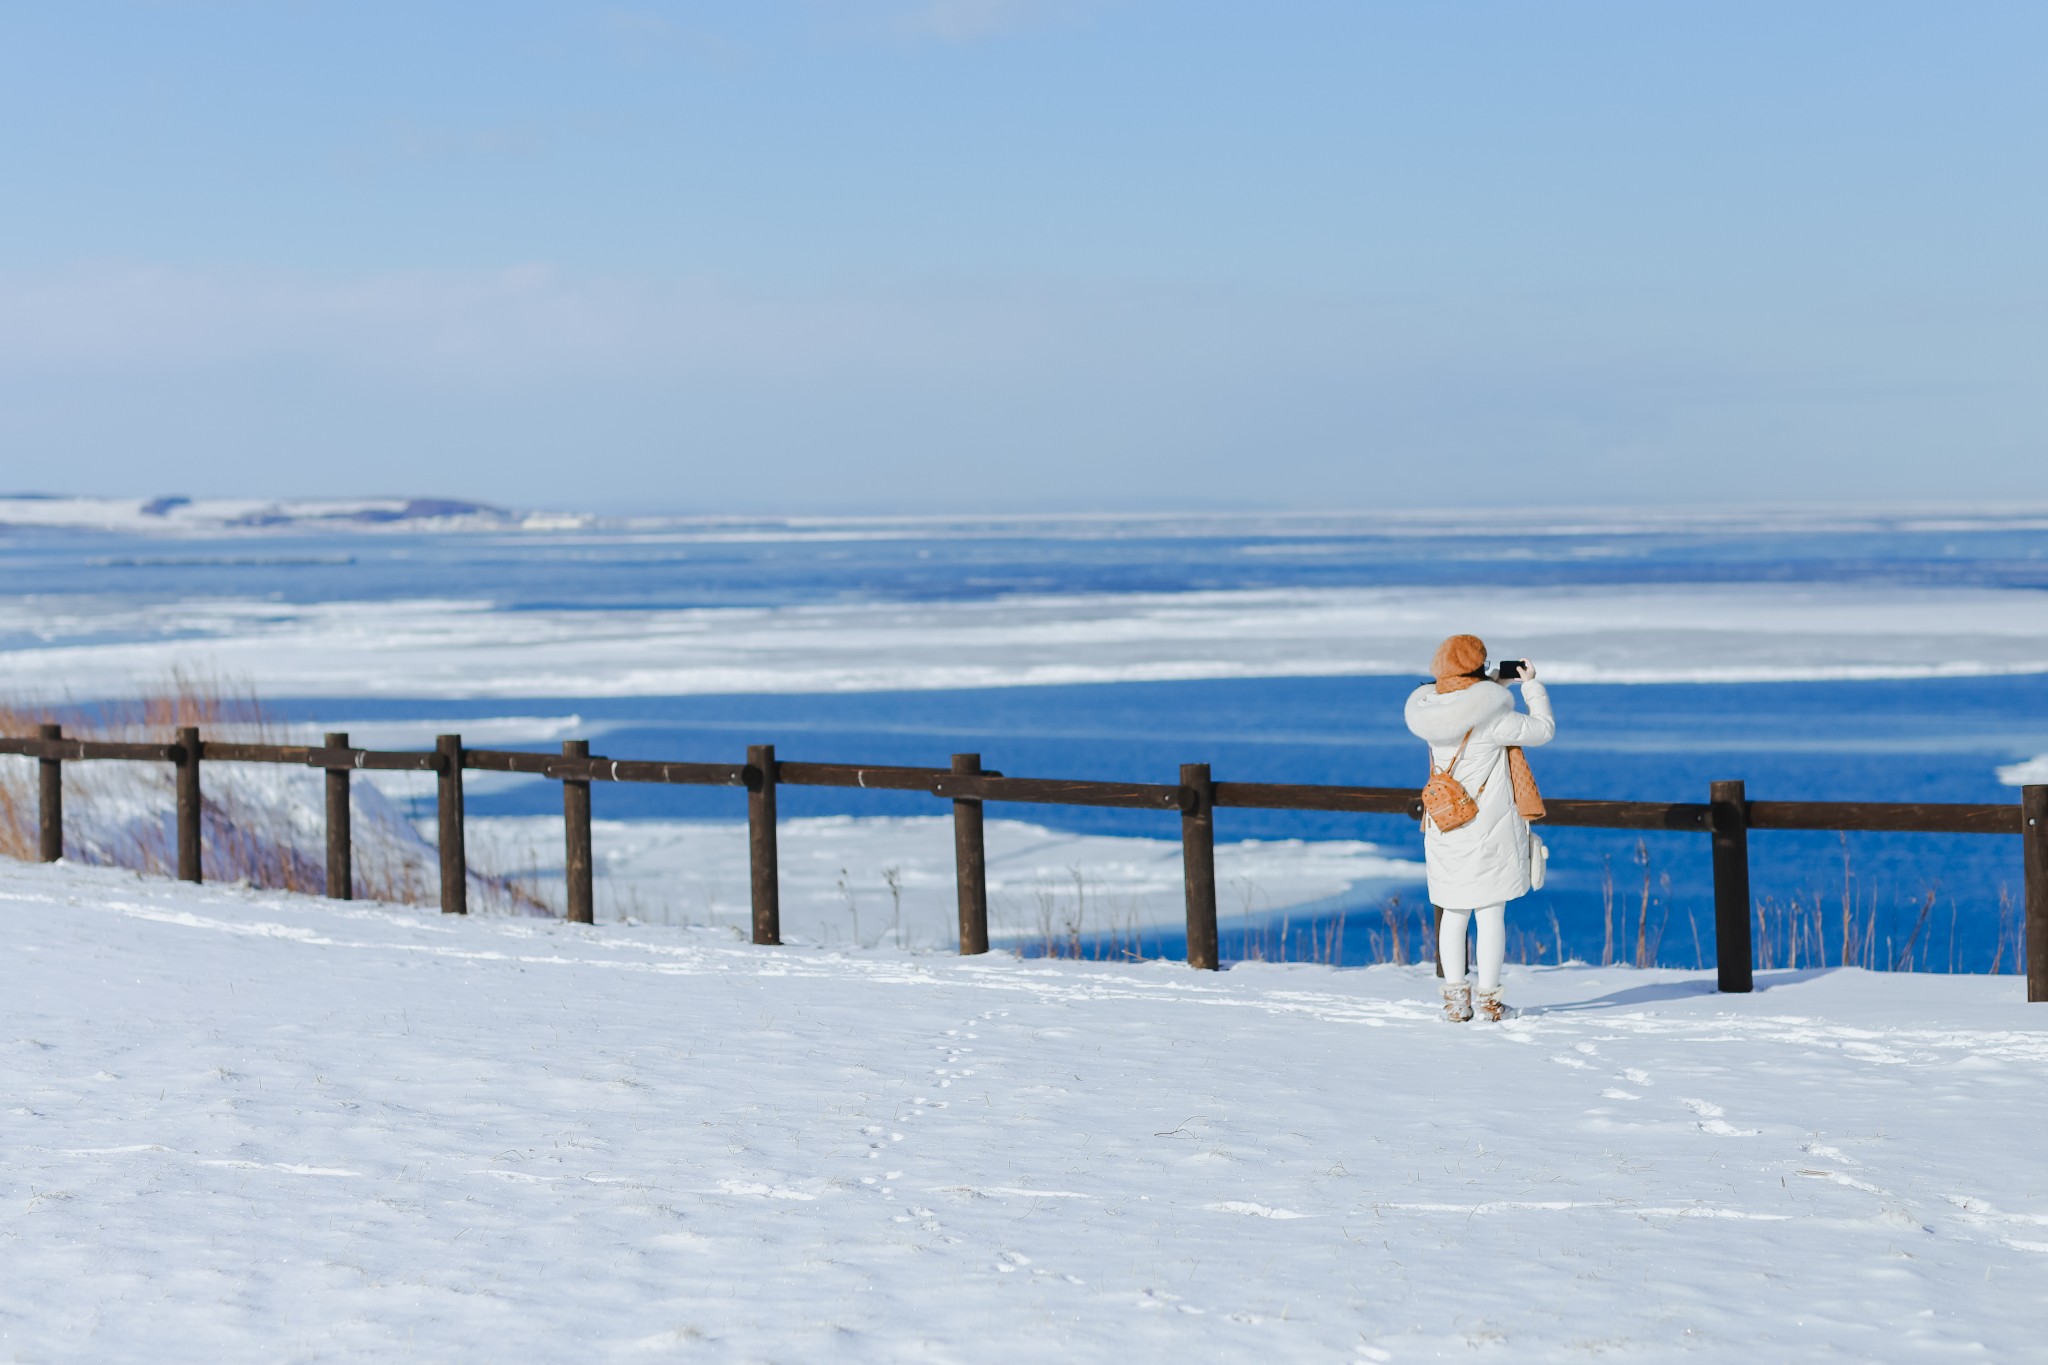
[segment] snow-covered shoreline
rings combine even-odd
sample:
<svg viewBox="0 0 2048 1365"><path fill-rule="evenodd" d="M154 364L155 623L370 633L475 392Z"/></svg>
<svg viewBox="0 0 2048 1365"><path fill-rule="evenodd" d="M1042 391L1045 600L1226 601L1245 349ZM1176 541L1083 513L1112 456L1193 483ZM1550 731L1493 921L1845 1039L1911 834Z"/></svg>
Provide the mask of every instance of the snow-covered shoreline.
<svg viewBox="0 0 2048 1365"><path fill-rule="evenodd" d="M1699 972L1510 968L1526 1018L1496 1029L1439 1022L1423 969L1245 966L1213 976L1177 967L744 946L711 931L475 917L148 881L111 870L0 864L0 1037L9 1057L0 1351L28 1359L640 1358L1408 1360L1494 1348L1501 1359L1704 1358L2022 1359L2032 1350L2048 1241L2048 1160L2038 1146L2048 1022L2012 978L1766 972L1754 997L1717 997Z"/></svg>
<svg viewBox="0 0 2048 1365"><path fill-rule="evenodd" d="M530 528L554 530L586 524L587 518L564 519L540 513L519 515L487 503L459 499L400 497L333 499L194 498L174 496L122 498L17 494L0 496L0 530L112 532L143 537L209 536L304 531L373 531L397 527L438 532Z"/></svg>
<svg viewBox="0 0 2048 1365"><path fill-rule="evenodd" d="M1760 532L1806 535L1953 533L2048 530L2048 503L1707 504L1688 506L1581 505L1205 512L1188 510L897 514L596 512L507 508L489 502L441 497L106 496L46 493L0 493L0 527L115 532L139 535L280 533L366 528L409 522L414 530L519 529L549 531L608 530L716 541L1023 535L1095 539L1131 535L1202 538L1248 532L1276 538L1366 534L1393 537L1433 537L1479 530L1542 539L1588 535L1742 534Z"/></svg>
<svg viewBox="0 0 2048 1365"><path fill-rule="evenodd" d="M88 599L0 598L0 638L22 643L0 651L0 690L22 699L104 699L151 694L173 667L233 678L267 697L560 698L921 690L1270 677L1413 676L1451 620L1540 661L1546 680L1583 683L1727 682L1996 676L2048 671L2048 594L1977 588L1740 584L1577 588L1301 588L1187 592L1011 596L988 601L840 602L774 607L505 610L491 600L422 598L301 603L227 596L167 604Z"/></svg>

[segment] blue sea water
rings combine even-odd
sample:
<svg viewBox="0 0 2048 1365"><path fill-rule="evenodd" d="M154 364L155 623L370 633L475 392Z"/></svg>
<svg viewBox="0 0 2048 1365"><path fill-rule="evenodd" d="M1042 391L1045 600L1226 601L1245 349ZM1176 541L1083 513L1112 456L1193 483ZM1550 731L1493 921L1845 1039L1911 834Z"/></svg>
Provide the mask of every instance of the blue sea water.
<svg viewBox="0 0 2048 1365"><path fill-rule="evenodd" d="M11 593L92 602L190 604L256 596L296 603L441 598L486 598L503 610L748 606L1332 586L1848 583L2038 591L2048 588L2048 534L2025 521L1840 518L1816 532L1811 517L1656 522L1590 518L1391 525L1359 518L897 523L727 523L550 534L238 534L170 540L82 532L0 533L0 567ZM1294 678L816 695L489 699L268 698L287 715L339 728L380 719L576 713L602 729L601 750L615 757L739 758L747 744L773 742L785 758L941 765L958 750L1011 774L1172 781L1181 762L1210 762L1218 779L1420 785L1422 750L1400 725L1400 703L1416 678ZM2011 801L1994 769L2048 751L2048 676L2002 678L1554 686L1560 737L1535 760L1548 795L1703 801L1710 780L1743 777L1753 798ZM1982 971L2001 948L2000 895L2018 896L2019 843L2004 836L1753 835L1754 890L1761 901L1825 906L1827 953L1835 954L1844 895L1876 923L1870 958ZM1516 932L1597 960L1613 901L1624 955L1632 953L1648 875L1647 931L1659 961L1684 966L1713 955L1705 836L1551 829L1551 883L1513 909ZM1403 818L1228 810L1218 814L1218 838L1364 838L1419 857L1417 830ZM595 794L600 817L733 819L741 809L729 791L619 787ZM1345 923L1345 957L1358 960L1380 915L1376 895L1289 914L1296 954ZM929 813L936 803L906 794L786 789L786 813ZM1034 806L1016 813L1070 831L1171 835L1170 816ZM477 815L557 810L551 787L476 796ZM1224 952L1275 951L1274 925L1231 922ZM0 638L0 649L37 648L45 641Z"/></svg>

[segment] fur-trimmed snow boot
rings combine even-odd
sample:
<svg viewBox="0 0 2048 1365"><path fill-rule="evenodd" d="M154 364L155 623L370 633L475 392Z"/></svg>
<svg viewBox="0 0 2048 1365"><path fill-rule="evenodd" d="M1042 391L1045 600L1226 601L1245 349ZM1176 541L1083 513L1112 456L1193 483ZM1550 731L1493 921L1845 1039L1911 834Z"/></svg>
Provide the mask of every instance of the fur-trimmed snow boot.
<svg viewBox="0 0 2048 1365"><path fill-rule="evenodd" d="M1466 1022L1473 1018L1472 992L1469 984L1447 985L1442 988L1444 1018L1450 1022Z"/></svg>
<svg viewBox="0 0 2048 1365"><path fill-rule="evenodd" d="M1477 995L1477 1008L1479 1017L1488 1022L1499 1022L1517 1017L1519 1013L1517 1009L1504 1003L1502 988L1498 987L1489 990L1482 990Z"/></svg>

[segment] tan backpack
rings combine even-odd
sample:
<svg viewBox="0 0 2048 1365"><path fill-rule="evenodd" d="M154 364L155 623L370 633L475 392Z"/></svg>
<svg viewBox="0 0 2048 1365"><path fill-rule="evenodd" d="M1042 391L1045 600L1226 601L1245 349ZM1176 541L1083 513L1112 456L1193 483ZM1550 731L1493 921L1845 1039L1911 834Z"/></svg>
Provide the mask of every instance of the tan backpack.
<svg viewBox="0 0 2048 1365"><path fill-rule="evenodd" d="M1477 801L1452 774L1456 764L1464 753L1472 732L1468 729L1450 763L1440 770L1435 765L1432 749L1430 777L1421 793L1421 800L1426 815L1439 832L1449 832L1470 823L1477 816ZM1482 783L1480 794L1486 788Z"/></svg>

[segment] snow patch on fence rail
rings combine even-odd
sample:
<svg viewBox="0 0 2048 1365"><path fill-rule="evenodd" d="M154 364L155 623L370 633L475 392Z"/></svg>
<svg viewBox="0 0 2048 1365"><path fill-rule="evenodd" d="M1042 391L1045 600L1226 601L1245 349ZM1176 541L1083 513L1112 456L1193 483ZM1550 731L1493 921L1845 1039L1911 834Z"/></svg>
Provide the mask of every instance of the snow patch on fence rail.
<svg viewBox="0 0 2048 1365"><path fill-rule="evenodd" d="M1426 969L1246 965L1215 975L1178 967L742 945L707 930L470 916L150 881L105 869L0 865L0 1053L8 1068L9 1217L0 1311L7 1350L26 1359L607 1358L651 1351L712 1359L1271 1360L1502 1358L2007 1360L2035 1355L2048 1223L2048 1156L2030 1135L2047 1119L2048 1010L2022 1004L2016 979L1833 971L1760 973L1754 997L1715 996L1708 973L1610 968L1508 969L1523 1018L1501 1027L1441 1023Z"/></svg>
<svg viewBox="0 0 2048 1365"><path fill-rule="evenodd" d="M1547 680L1569 682L1713 682L1975 676L2048 671L2048 594L2002 590L1764 584L1687 587L1285 589L1148 594L1024 596L981 602L845 602L769 608L502 610L489 600L288 603L231 597L146 606L120 600L0 599L0 637L17 643L0 654L0 686L22 695L64 696L92 677L95 696L144 693L177 664L216 670L273 697L364 695L426 698L840 692L1254 677L1417 674L1451 621L1514 654L1535 658Z"/></svg>

